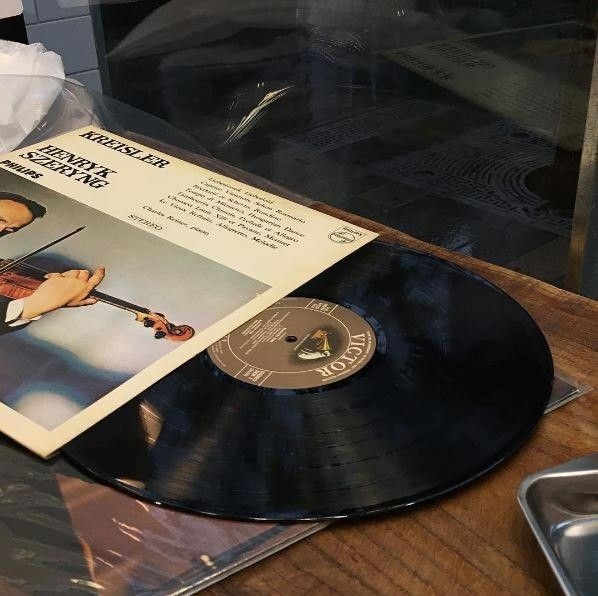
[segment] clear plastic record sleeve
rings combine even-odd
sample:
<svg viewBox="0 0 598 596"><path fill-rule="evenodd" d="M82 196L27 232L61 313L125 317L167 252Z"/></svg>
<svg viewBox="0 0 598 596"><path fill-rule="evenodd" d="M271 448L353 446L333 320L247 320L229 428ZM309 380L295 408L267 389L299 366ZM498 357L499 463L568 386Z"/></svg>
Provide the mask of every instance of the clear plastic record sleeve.
<svg viewBox="0 0 598 596"><path fill-rule="evenodd" d="M124 493L88 480L61 458L45 464L5 440L0 446L0 471L2 475L0 495L0 526L3 537L0 548L0 593L11 595L54 592L59 593L128 595L135 594L169 595L193 593L248 565L253 563L324 527L323 523L282 524L237 522L189 514L137 500Z"/></svg>

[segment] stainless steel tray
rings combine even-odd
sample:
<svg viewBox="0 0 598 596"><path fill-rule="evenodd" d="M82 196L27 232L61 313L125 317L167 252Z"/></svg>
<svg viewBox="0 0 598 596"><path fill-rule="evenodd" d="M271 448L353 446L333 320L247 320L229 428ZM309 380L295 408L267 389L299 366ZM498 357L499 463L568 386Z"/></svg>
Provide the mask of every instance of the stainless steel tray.
<svg viewBox="0 0 598 596"><path fill-rule="evenodd" d="M518 501L565 594L569 596L598 595L598 452L529 476L521 484L518 491Z"/></svg>

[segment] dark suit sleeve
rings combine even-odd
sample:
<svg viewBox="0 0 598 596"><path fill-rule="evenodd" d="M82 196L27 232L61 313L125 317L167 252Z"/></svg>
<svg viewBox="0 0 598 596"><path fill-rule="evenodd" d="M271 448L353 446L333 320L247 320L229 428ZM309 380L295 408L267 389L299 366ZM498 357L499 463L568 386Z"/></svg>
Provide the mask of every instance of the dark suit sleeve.
<svg viewBox="0 0 598 596"><path fill-rule="evenodd" d="M11 301L10 299L0 295L0 335L5 334L18 328L19 327L9 327L6 323L6 316L8 305Z"/></svg>

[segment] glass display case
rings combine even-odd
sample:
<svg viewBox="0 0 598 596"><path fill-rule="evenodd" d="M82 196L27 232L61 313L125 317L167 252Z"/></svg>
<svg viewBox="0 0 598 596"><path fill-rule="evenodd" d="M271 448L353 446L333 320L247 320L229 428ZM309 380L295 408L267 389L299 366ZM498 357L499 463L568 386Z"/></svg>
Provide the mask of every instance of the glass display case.
<svg viewBox="0 0 598 596"><path fill-rule="evenodd" d="M557 285L580 290L587 230L578 232L578 247L568 255L584 142L591 139L586 130L598 22L595 0L362 0L321 2L314 0L252 0L233 4L210 0L94 0L91 13L96 33L104 93L156 115L185 130L216 157L282 184L297 192L396 227L419 238L533 275ZM577 272L565 277L568 257L577 261ZM588 207L576 216L588 223Z"/></svg>

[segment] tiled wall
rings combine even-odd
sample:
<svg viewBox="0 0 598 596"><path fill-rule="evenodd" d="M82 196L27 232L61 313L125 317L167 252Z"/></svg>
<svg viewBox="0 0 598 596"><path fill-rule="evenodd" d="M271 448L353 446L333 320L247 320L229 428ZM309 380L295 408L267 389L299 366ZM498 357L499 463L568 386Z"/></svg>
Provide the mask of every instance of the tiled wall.
<svg viewBox="0 0 598 596"><path fill-rule="evenodd" d="M24 14L29 42L40 42L48 49L54 51L62 56L66 75L81 82L94 90L101 91L101 85L95 41L87 0L23 0Z"/></svg>

